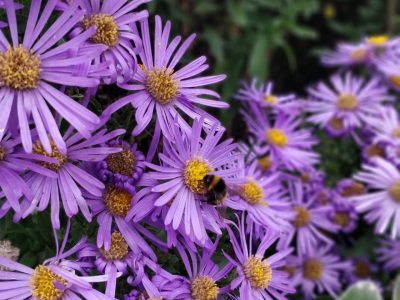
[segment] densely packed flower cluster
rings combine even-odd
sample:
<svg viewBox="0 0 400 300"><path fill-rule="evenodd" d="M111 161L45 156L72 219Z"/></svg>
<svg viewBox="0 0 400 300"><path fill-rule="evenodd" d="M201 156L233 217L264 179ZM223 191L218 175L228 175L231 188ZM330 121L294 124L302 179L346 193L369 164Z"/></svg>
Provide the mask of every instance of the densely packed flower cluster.
<svg viewBox="0 0 400 300"><path fill-rule="evenodd" d="M16 262L20 252L7 241L0 243L0 299L34 299L38 300L81 299L169 300L180 299L205 300L228 299L286 299L296 292L306 300L327 292L333 297L349 284L362 278L370 278L381 264L388 273L400 266L398 237L400 233L400 123L390 90L400 90L400 41L374 35L358 44L339 44L337 50L323 56L323 63L342 67L327 83L322 82L308 88L308 96L301 99L293 94L280 95L275 93L272 82L258 84L256 80L244 83L234 98L242 104L240 112L248 128L248 137L238 143L226 137L226 130L217 118L205 111L204 107L221 109L229 107L210 86L225 79L226 75L203 75L208 68L205 55L185 64L183 58L195 38L194 34L183 40L181 36L171 36L172 22L150 17L144 5L149 0L118 0L32 1L25 25L15 12L22 7L13 0L5 0L2 6L7 24L0 33L0 219L12 215L15 223L48 210L55 239L55 256L32 268ZM359 145L363 162L362 169L351 178L342 179L333 186L327 186L325 173L318 169L321 158L315 149L320 142L312 126L305 126L306 122L316 124L332 138L351 137ZM367 257L352 257L340 251L338 245L353 247L361 219L373 225L376 233L382 235L382 243L376 250L380 262L373 262ZM71 226L77 217L95 226L97 232L92 236L83 236L71 246L70 238ZM123 96L104 103L100 112L90 105L100 91L112 86ZM114 125L113 114L127 109L134 111L134 118L124 114L133 128L131 133ZM178 256L182 268L179 274L160 261ZM363 64L369 72L367 79L352 72L351 66Z"/></svg>

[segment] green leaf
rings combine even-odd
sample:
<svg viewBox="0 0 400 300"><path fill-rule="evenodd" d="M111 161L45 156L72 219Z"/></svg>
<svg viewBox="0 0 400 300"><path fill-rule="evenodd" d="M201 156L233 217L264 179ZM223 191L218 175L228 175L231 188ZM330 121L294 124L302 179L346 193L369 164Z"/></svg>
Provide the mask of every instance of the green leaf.
<svg viewBox="0 0 400 300"><path fill-rule="evenodd" d="M398 276L395 281L394 286L392 300L400 300L400 276Z"/></svg>
<svg viewBox="0 0 400 300"><path fill-rule="evenodd" d="M268 65L268 37L262 33L258 35L253 47L250 57L249 66L249 73L253 76L257 76L260 80L264 80L266 76Z"/></svg>
<svg viewBox="0 0 400 300"><path fill-rule="evenodd" d="M383 299L378 288L373 282L369 281L360 281L351 286L340 296L339 300L383 300Z"/></svg>

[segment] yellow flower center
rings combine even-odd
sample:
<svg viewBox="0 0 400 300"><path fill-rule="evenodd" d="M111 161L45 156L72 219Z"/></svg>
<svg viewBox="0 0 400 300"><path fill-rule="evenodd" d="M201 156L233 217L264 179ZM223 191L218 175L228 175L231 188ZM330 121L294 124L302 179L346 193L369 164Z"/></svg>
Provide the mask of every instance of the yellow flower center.
<svg viewBox="0 0 400 300"><path fill-rule="evenodd" d="M251 286L254 288L263 289L267 288L272 279L272 270L269 264L264 260L258 257L251 256L244 265L244 273L246 277L250 282Z"/></svg>
<svg viewBox="0 0 400 300"><path fill-rule="evenodd" d="M342 226L347 226L350 222L350 217L348 213L349 212L336 212L333 219L333 223Z"/></svg>
<svg viewBox="0 0 400 300"><path fill-rule="evenodd" d="M396 138L400 138L400 127L395 129L394 129L392 133L392 136Z"/></svg>
<svg viewBox="0 0 400 300"><path fill-rule="evenodd" d="M121 175L129 176L131 175L136 165L136 158L135 156L127 146L122 145L122 146L119 145L115 147L119 147L123 149L121 152L117 153L110 154L106 159L107 164L109 169L114 173L123 174Z"/></svg>
<svg viewBox="0 0 400 300"><path fill-rule="evenodd" d="M399 203L400 205L400 180L398 180L390 186L388 191L390 195L394 202Z"/></svg>
<svg viewBox="0 0 400 300"><path fill-rule="evenodd" d="M112 215L116 216L125 217L129 210L131 206L132 200L132 195L125 189L114 186L107 186L104 197L105 204L108 210Z"/></svg>
<svg viewBox="0 0 400 300"><path fill-rule="evenodd" d="M370 36L367 40L368 43L375 46L383 46L389 39L387 35L372 35L374 36Z"/></svg>
<svg viewBox="0 0 400 300"><path fill-rule="evenodd" d="M203 275L199 275L192 281L191 286L191 294L193 299L196 300L213 300L217 299L219 292L219 288L213 279L208 276Z"/></svg>
<svg viewBox="0 0 400 300"><path fill-rule="evenodd" d="M358 101L357 97L351 94L347 93L342 93L338 98L337 103L337 107L343 110L349 110L347 111L354 110L358 105Z"/></svg>
<svg viewBox="0 0 400 300"><path fill-rule="evenodd" d="M379 157L384 157L385 155L385 150L378 144L373 144L367 148L367 156L371 158L372 157L376 156Z"/></svg>
<svg viewBox="0 0 400 300"><path fill-rule="evenodd" d="M355 265L355 267L354 274L359 278L367 278L370 276L371 272L371 270L369 264L365 262L361 261L357 261Z"/></svg>
<svg viewBox="0 0 400 300"><path fill-rule="evenodd" d="M0 145L0 161L4 159L6 155L6 150L4 146Z"/></svg>
<svg viewBox="0 0 400 300"><path fill-rule="evenodd" d="M367 53L366 49L360 48L361 49L357 49L353 51L352 51L350 55L353 60L362 60L366 57Z"/></svg>
<svg viewBox="0 0 400 300"><path fill-rule="evenodd" d="M316 280L320 279L323 273L324 268L323 265L320 260L316 259L307 259L303 264L303 273L305 277L311 280Z"/></svg>
<svg viewBox="0 0 400 300"><path fill-rule="evenodd" d="M392 83L397 86L400 86L400 75L391 75L393 76L389 76L389 81Z"/></svg>
<svg viewBox="0 0 400 300"><path fill-rule="evenodd" d="M158 68L154 68L150 70L147 70L143 67L142 67L147 74L146 81L146 86L148 91L153 98L160 104L165 105L171 103L175 98L178 94L178 81L174 78L173 74L173 70L170 70L165 67Z"/></svg>
<svg viewBox="0 0 400 300"><path fill-rule="evenodd" d="M111 240L111 246L109 250L107 251L103 248L99 249L100 253L108 260L119 260L124 259L127 255L129 251L129 247L121 233L117 231L116 231L112 233Z"/></svg>
<svg viewBox="0 0 400 300"><path fill-rule="evenodd" d="M332 117L329 121L328 123L330 127L338 131L340 131L344 129L344 123L342 118L338 117Z"/></svg>
<svg viewBox="0 0 400 300"><path fill-rule="evenodd" d="M69 283L59 275L55 273L48 267L42 265L38 265L35 269L30 281L30 285L32 290L33 299L38 300L61 300L64 293L64 290L57 289L54 283L55 281L65 286Z"/></svg>
<svg viewBox="0 0 400 300"><path fill-rule="evenodd" d="M341 194L342 196L347 197L358 195L362 195L365 194L365 188L363 184L356 181L352 181L351 185L348 186L342 189Z"/></svg>
<svg viewBox="0 0 400 300"><path fill-rule="evenodd" d="M42 70L40 67L41 63L39 57L32 52L27 50L21 45L13 48L9 47L6 52L0 53L0 83L11 88L19 90L23 90L36 88L40 79L40 74Z"/></svg>
<svg viewBox="0 0 400 300"><path fill-rule="evenodd" d="M261 168L263 172L267 171L270 167L271 169L272 163L270 157L267 155L263 156L258 159L258 164L260 168Z"/></svg>
<svg viewBox="0 0 400 300"><path fill-rule="evenodd" d="M270 143L279 147L283 147L287 145L288 141L288 139L284 132L282 130L274 128L272 128L267 131L266 135L269 142Z"/></svg>
<svg viewBox="0 0 400 300"><path fill-rule="evenodd" d="M274 105L278 103L278 97L274 95L269 95L265 94L264 97L264 101L269 104Z"/></svg>
<svg viewBox="0 0 400 300"><path fill-rule="evenodd" d="M94 43L103 44L112 47L118 43L119 35L119 27L114 18L114 17L108 14L98 13L99 14L94 14L90 16L85 17L82 22L83 28L86 30L92 26L96 26L96 30L95 34L90 38Z"/></svg>
<svg viewBox="0 0 400 300"><path fill-rule="evenodd" d="M63 165L67 162L68 158L65 154L61 153L57 147L52 140L50 142L52 150L50 154L46 152L46 151L43 146L39 140L37 140L33 148L33 152L44 156L49 157L56 159L59 163L40 162L41 165L45 167L54 171L59 171Z"/></svg>
<svg viewBox="0 0 400 300"><path fill-rule="evenodd" d="M266 204L265 200L264 202L265 196L264 190L254 179L250 179L248 183L244 184L240 187L240 193L242 198L243 198L249 203L253 205L258 203L267 205Z"/></svg>
<svg viewBox="0 0 400 300"><path fill-rule="evenodd" d="M185 168L183 172L184 180L186 185L193 193L198 194L204 194L205 188L204 177L208 174L214 170L210 164L206 161L198 157L193 159L186 162Z"/></svg>
<svg viewBox="0 0 400 300"><path fill-rule="evenodd" d="M307 208L300 206L296 206L294 209L296 213L296 216L293 222L293 225L297 228L303 227L304 226L308 224L310 220L310 214Z"/></svg>

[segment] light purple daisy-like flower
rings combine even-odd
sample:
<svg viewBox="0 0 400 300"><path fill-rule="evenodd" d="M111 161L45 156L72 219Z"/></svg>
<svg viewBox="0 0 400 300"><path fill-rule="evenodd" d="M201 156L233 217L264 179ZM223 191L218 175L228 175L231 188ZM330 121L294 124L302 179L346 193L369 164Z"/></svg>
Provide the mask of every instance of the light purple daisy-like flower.
<svg viewBox="0 0 400 300"><path fill-rule="evenodd" d="M234 189L237 195L229 196L225 203L226 206L238 211L247 211L250 218L259 225L266 227L278 232L285 232L291 228L290 221L294 218L294 214L289 201L288 202L287 194L280 181L280 172L267 176L263 175L261 171L257 169L257 161L255 161L245 169L245 173L246 181L242 184L235 186Z"/></svg>
<svg viewBox="0 0 400 300"><path fill-rule="evenodd" d="M334 51L329 51L323 54L321 58L321 62L326 65L331 66L349 66L359 64L364 64L368 62L370 57L370 48L367 43L362 42L357 44L343 43L338 43Z"/></svg>
<svg viewBox="0 0 400 300"><path fill-rule="evenodd" d="M88 261L92 261L98 272L108 275L105 294L113 298L115 297L117 277L120 274L127 275L131 271L137 276L136 280L140 282L145 274L144 269L146 265L152 266L156 265L148 258L140 254L134 254L129 248L129 246L120 232L114 231L111 237L111 245L109 251L104 248L99 248L95 245L87 243L83 249L78 253L78 257L86 267Z"/></svg>
<svg viewBox="0 0 400 300"><path fill-rule="evenodd" d="M36 162L46 160L46 157L39 155L31 155L21 151L21 142L20 138L12 138L10 134L6 134L0 141L0 197L5 197L5 202L1 205L0 216L6 212L11 208L17 213L21 213L21 207L19 201L20 197L25 197L31 201L34 196L32 192L24 180L20 175L20 173L28 169L36 173L51 177L56 177L55 173L35 163Z"/></svg>
<svg viewBox="0 0 400 300"><path fill-rule="evenodd" d="M134 92L133 93L117 101L104 111L103 118L108 119L109 115L130 102L136 110L135 118L137 124L132 133L134 135L140 134L148 125L152 119L154 112L156 113L156 120L165 136L169 136L172 121L177 117L181 126L188 127L186 121L179 115L178 109L191 118L196 118L207 115L206 122L211 124L217 120L195 105L199 104L204 106L220 108L227 108L228 104L220 101L220 96L214 91L204 88L204 86L222 81L226 75L204 76L197 76L208 68L205 55L200 57L181 68L176 67L195 37L194 33L178 47L182 37L177 36L168 44L171 27L169 20L163 28L160 16L155 17L155 33L153 47L150 38L149 27L147 19L140 22L141 34L144 50L139 54L142 64L135 74L132 83L119 85L123 88ZM135 34L139 34L137 30L133 30Z"/></svg>
<svg viewBox="0 0 400 300"><path fill-rule="evenodd" d="M91 282L103 282L107 280L107 276L78 276L74 270L69 269L66 262L57 263L52 263L45 265L38 265L34 270L28 267L0 256L0 265L4 266L12 271L0 271L0 294L1 299L33 299L58 299L62 300L75 299L100 300L109 300L113 299L99 292L92 287Z"/></svg>
<svg viewBox="0 0 400 300"><path fill-rule="evenodd" d="M334 254L330 246L325 245L314 248L313 250L306 253L300 253L296 262L296 270L291 280L295 286L300 286L306 299L313 299L316 295L316 291L318 294L322 294L327 291L336 300L337 294L341 290L340 277L340 273L351 268L350 262L346 261L342 261L340 257Z"/></svg>
<svg viewBox="0 0 400 300"><path fill-rule="evenodd" d="M109 143L110 146L123 149L122 151L117 153L111 154L103 161L99 163L100 175L104 182L109 182L134 192L136 183L141 179L145 168L145 157L143 153L138 150L138 144L130 144L124 141L113 141Z"/></svg>
<svg viewBox="0 0 400 300"><path fill-rule="evenodd" d="M290 170L297 170L306 166L310 166L319 162L319 155L310 149L317 143L317 139L313 137L310 130L304 128L302 129L298 128L303 121L294 114L289 115L282 113L278 113L274 122L268 119L267 114L261 110L252 108L249 112L242 110L243 115L251 133L259 140L264 142L264 153L270 153L270 160L277 161L283 166Z"/></svg>
<svg viewBox="0 0 400 300"><path fill-rule="evenodd" d="M295 216L292 229L287 235L282 237L279 243L279 249L283 249L287 248L296 236L296 245L299 253L308 253L313 251L313 249L322 243L331 244L334 242L322 232L338 232L338 226L334 224L329 220L328 216L332 209L329 205L320 205L315 197L310 197L304 188L303 184L299 181L294 181L289 183L290 197L293 203L293 211L295 212Z"/></svg>
<svg viewBox="0 0 400 300"><path fill-rule="evenodd" d="M243 82L241 88L236 95L236 99L251 104L256 104L257 106L265 108L266 107L278 109L288 109L293 103L295 96L291 94L289 95L276 95L273 91L273 82L263 83L258 87L257 79L252 79L251 83Z"/></svg>
<svg viewBox="0 0 400 300"><path fill-rule="evenodd" d="M346 269L344 273L344 275L346 279L346 283L349 285L361 280L365 280L372 279L372 275L378 271L379 269L377 265L373 263L366 257L359 257L355 258L350 258L351 267L350 269Z"/></svg>
<svg viewBox="0 0 400 300"><path fill-rule="evenodd" d="M339 231L346 233L349 233L355 230L357 226L358 215L353 204L347 199L342 198L340 195L334 194L332 206L334 209L329 212L328 216L333 224L339 226Z"/></svg>
<svg viewBox="0 0 400 300"><path fill-rule="evenodd" d="M367 117L374 114L381 108L384 101L393 100L393 98L387 94L387 89L385 85L381 84L379 77L374 77L367 81L350 73L343 75L337 74L330 78L331 86L325 83L321 82L314 87L308 89L310 97L307 106L307 110L312 114L308 120L327 129L332 133L346 133L355 128L360 128L367 123Z"/></svg>
<svg viewBox="0 0 400 300"><path fill-rule="evenodd" d="M385 238L380 241L380 247L376 249L376 253L378 254L377 259L383 266L384 270L389 272L396 271L400 268L400 259L399 255L400 251L400 241L398 240L394 240L390 238Z"/></svg>
<svg viewBox="0 0 400 300"><path fill-rule="evenodd" d="M93 113L56 88L52 84L68 86L87 87L96 87L100 81L92 76L103 67L93 65L85 68L85 74L79 66L86 63L99 55L104 50L104 46L84 46L83 43L92 36L96 29L92 26L74 38L60 45L56 44L81 20L84 11L78 9L78 3L74 4L60 15L53 24L47 27L48 20L58 1L48 1L42 8L40 1L33 1L30 8L27 24L22 43L20 43L18 36L18 26L16 17L14 1L5 1L5 5L12 43L7 40L2 30L0 34L0 104L2 108L0 112L0 139L5 133L6 126L17 135L19 129L23 146L26 152L31 152L33 146L29 123L33 121L45 150L51 153L50 137L63 154L66 150L66 146L53 115L52 110L58 113L75 128L84 137L88 138L99 122L99 118Z"/></svg>
<svg viewBox="0 0 400 300"><path fill-rule="evenodd" d="M400 146L400 121L398 113L394 107L386 106L388 107L381 107L379 111L377 111L375 115L367 118L366 122L369 126L369 129L372 135L373 135L372 140L373 143L377 143L381 142L394 145L398 147Z"/></svg>
<svg viewBox="0 0 400 300"><path fill-rule="evenodd" d="M147 10L142 10L137 12L133 11L142 4L151 0L118 1L112 0L99 1L101 0L82 0L81 5L85 12L84 18L79 24L79 29L74 31L73 35L79 34L92 26L96 26L96 31L89 40L89 44L100 44L106 46L105 51L99 56L94 58L95 64L99 64L108 63L111 70L111 74L106 76L101 76L107 84L118 82L126 82L132 79L136 71L137 62L136 55L138 51L133 45L141 46L140 37L132 31L131 24L149 17Z"/></svg>
<svg viewBox="0 0 400 300"><path fill-rule="evenodd" d="M355 179L366 184L371 191L367 194L353 197L351 198L358 212L365 213L365 219L370 223L375 223L375 231L381 234L390 230L390 235L393 239L400 235L400 173L396 166L384 159L378 157L373 159L373 165L367 164L363 164L363 170L354 176Z"/></svg>
<svg viewBox="0 0 400 300"><path fill-rule="evenodd" d="M273 299L287 299L285 294L296 292L289 285L288 274L280 269L284 266L284 259L291 253L293 249L286 249L278 252L268 257L264 257L265 253L279 238L279 234L271 231L267 232L258 245L257 249L253 252L252 230L250 228L250 235L246 234L244 215L242 215L242 219L238 221L238 226L231 224L237 229L239 236L239 240L233 231L228 227L228 231L231 243L235 254L234 258L225 253L226 258L236 267L238 275L231 283L231 290L235 289L239 286L240 299L264 299L268 300Z"/></svg>
<svg viewBox="0 0 400 300"><path fill-rule="evenodd" d="M224 287L219 286L218 281L226 277L232 268L230 262L221 268L217 264L213 262L211 258L214 252L218 242L218 239L211 250L204 250L201 256L197 253L188 249L185 249L181 244L177 247L189 277L180 276L179 286L170 290L164 289L160 291L165 299L177 299L205 300L219 299L229 288L228 286ZM168 278L163 281L171 281Z"/></svg>
<svg viewBox="0 0 400 300"><path fill-rule="evenodd" d="M168 206L168 211L164 221L166 226L171 226L175 231L182 225L188 237L195 236L203 245L208 238L205 224L212 227L212 231L220 235L221 233L218 214L214 205L207 203L205 195L206 189L204 177L210 174L220 176L228 185L241 182L243 166L243 154L237 150L237 144L233 143L231 139L219 143L224 131L220 129L218 124L214 124L209 130L203 129L203 119L195 119L190 135L186 135L176 124L171 130L172 141L164 140L164 147L163 152L159 153L160 165L146 163L153 172L148 172L147 176L160 182L150 190L155 193L162 193L152 205L159 207Z"/></svg>
<svg viewBox="0 0 400 300"><path fill-rule="evenodd" d="M37 140L34 146L34 153L30 156L35 157L39 154L47 156L54 159L54 163L42 162L41 165L55 172L57 176L53 177L37 173L29 172L25 177L26 181L31 188L35 198L31 202L27 199L23 202L24 209L24 217L28 216L35 208L41 211L45 210L50 204L51 208L51 220L54 228L59 229L60 225L59 214L61 202L67 216L71 217L81 211L87 220L91 222L92 216L84 192L93 195L101 196L104 188L104 184L84 170L79 163L86 162L94 162L103 160L110 154L120 151L120 148L101 146L106 142L126 132L121 129L107 133L105 129L100 130L87 140L78 133L74 133L71 127L64 136L67 149L65 154L61 152L55 144L51 141L51 147L52 151L49 155L41 142Z"/></svg>
<svg viewBox="0 0 400 300"><path fill-rule="evenodd" d="M365 185L353 179L350 179L346 178L348 179L343 179L339 181L336 185L335 190L339 195L345 198L351 197L354 196L366 194L367 190L365 186Z"/></svg>

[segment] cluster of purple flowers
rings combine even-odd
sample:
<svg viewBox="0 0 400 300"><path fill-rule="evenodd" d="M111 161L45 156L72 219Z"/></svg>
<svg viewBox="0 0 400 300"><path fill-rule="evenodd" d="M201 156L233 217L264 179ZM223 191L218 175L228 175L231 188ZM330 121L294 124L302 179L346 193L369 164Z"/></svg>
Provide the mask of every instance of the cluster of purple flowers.
<svg viewBox="0 0 400 300"><path fill-rule="evenodd" d="M338 251L337 243L356 243L348 237L358 228L360 213L368 223L373 223L378 234L388 233L377 252L385 269L391 271L400 266L398 258L400 223L400 122L388 89L400 86L398 47L400 42L374 36L357 45L339 44L337 51L324 55L323 63L339 65L346 69L333 76L329 84L321 83L309 88L307 99L274 93L272 82L259 85L256 80L243 84L235 97L242 105L241 113L248 128L248 137L239 143L225 138L226 130L220 122L200 107L225 108L229 106L209 86L225 79L225 75L202 75L208 68L205 55L185 64L180 61L196 37L194 33L184 40L179 36L171 37L171 23L156 16L153 23L145 8L140 7L149 0L60 0L32 0L23 36L17 32L21 25L16 11L22 7L12 0L6 0L1 8L8 18L0 33L0 219L10 214L15 222L46 210L50 212L52 225L56 238L56 255L33 269L0 256L0 299L70 300L75 299L115 299L123 294L125 300L149 300L284 299L297 291L307 299L326 293L334 297L347 285L361 278L370 278L378 267L367 258L346 257ZM324 172L317 169L321 159L315 148L319 142L312 127L304 127L306 121L317 124L333 137L352 136L362 148L364 163L360 172L328 188ZM84 237L70 249L66 249L72 222L79 213L89 222L97 222L97 236ZM99 89L115 84L124 95L99 112L92 112L89 105ZM110 123L113 114L129 104L134 108L133 130L127 139L125 129L114 128ZM169 257L173 252L178 255L186 274L175 274L159 261L160 256ZM366 80L350 73L349 66L363 63L371 70L371 79ZM77 100L72 91L77 88L84 97ZM119 291L120 283L130 286L131 291ZM57 236L62 231L65 236L59 248ZM105 283L105 289L101 291L100 281Z"/></svg>

